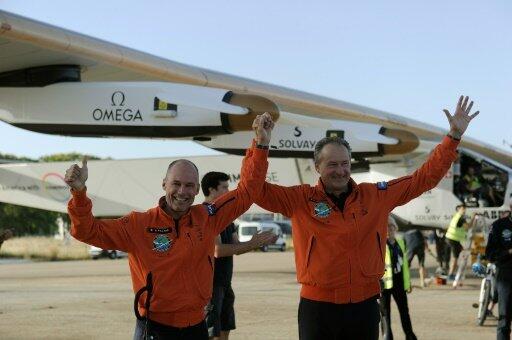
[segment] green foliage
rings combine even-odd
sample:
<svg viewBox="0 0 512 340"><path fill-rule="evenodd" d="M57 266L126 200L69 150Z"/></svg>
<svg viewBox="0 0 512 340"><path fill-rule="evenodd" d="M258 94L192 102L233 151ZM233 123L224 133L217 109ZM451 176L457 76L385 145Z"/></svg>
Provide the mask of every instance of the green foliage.
<svg viewBox="0 0 512 340"><path fill-rule="evenodd" d="M73 152L71 153L62 153L50 155L43 156L39 158L40 163L41 162L51 162L72 161L81 161L85 155L90 160L100 160L101 158L94 156L90 155L86 155L79 153Z"/></svg>
<svg viewBox="0 0 512 340"><path fill-rule="evenodd" d="M56 219L61 214L54 212L38 209L14 205L10 204L0 203L0 217L2 228L11 228L16 236L33 235L52 235L56 233L58 227L56 223Z"/></svg>
<svg viewBox="0 0 512 340"><path fill-rule="evenodd" d="M24 162L36 162L36 160L31 159L27 157L20 157L10 154L6 154L0 153L0 159L3 160L8 160L8 161L12 160Z"/></svg>

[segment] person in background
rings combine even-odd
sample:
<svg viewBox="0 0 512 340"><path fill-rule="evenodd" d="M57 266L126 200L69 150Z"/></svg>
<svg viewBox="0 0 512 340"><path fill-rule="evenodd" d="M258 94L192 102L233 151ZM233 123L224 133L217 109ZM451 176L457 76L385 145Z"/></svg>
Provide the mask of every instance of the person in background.
<svg viewBox="0 0 512 340"><path fill-rule="evenodd" d="M464 204L456 205L456 212L452 218L449 225L448 229L446 233L446 238L450 246L452 258L449 271L448 280L455 280L455 274L457 270L457 266L458 258L463 248L463 243L466 241L467 231L474 226L476 214L474 215L469 223L467 222L465 214L466 210L466 206Z"/></svg>
<svg viewBox="0 0 512 340"><path fill-rule="evenodd" d="M468 166L466 175L463 178L463 182L464 188L466 192L478 200L480 205L481 199L485 200L485 206L496 206L497 200L495 196L494 190L481 175L474 166Z"/></svg>
<svg viewBox="0 0 512 340"><path fill-rule="evenodd" d="M449 271L450 253L450 248L447 240L445 234L446 234L444 230L437 229L432 231L432 234L434 239L436 251L436 259L438 263L438 267L436 270L436 274L446 275Z"/></svg>
<svg viewBox="0 0 512 340"><path fill-rule="evenodd" d="M270 231L254 234L250 241L244 242L239 242L234 223L230 223L227 228L220 233L216 238L214 255L215 256L212 298L209 307L209 312L206 320L210 339L219 340L228 340L230 331L236 329L234 305L235 296L231 284L233 272L233 255L240 255L259 248L263 246L275 243L277 236ZM205 204L212 204L218 198L229 191L229 176L221 172L209 172L203 176L201 183L201 188L205 197Z"/></svg>
<svg viewBox="0 0 512 340"><path fill-rule="evenodd" d="M407 340L415 340L416 337L413 331L408 307L407 294L411 292L411 288L410 275L408 261L406 257L407 251L406 243L403 239L396 236L398 228L396 222L392 216L388 217L388 235L385 256L385 272L382 281L383 288L380 303L380 308L382 316L382 327L383 335L385 340L392 340L393 336L391 328L391 297L393 297L397 305L399 311L402 327Z"/></svg>
<svg viewBox="0 0 512 340"><path fill-rule="evenodd" d="M497 340L510 340L512 313L512 216L508 215L495 221L492 225L489 235L485 253L486 258L495 263L497 269L496 282L498 294L498 308L499 314L497 328ZM510 202L510 208L512 211L512 199Z"/></svg>
<svg viewBox="0 0 512 340"><path fill-rule="evenodd" d="M0 249L3 243L3 242L9 239L13 236L13 233L11 229L6 229L1 232L0 233Z"/></svg>
<svg viewBox="0 0 512 340"><path fill-rule="evenodd" d="M404 239L407 245L407 258L408 266L410 267L414 257L417 256L418 260L419 267L420 285L423 289L425 286L425 281L427 277L427 274L425 266L425 251L428 250L428 244L421 231L417 229L407 231L404 235Z"/></svg>

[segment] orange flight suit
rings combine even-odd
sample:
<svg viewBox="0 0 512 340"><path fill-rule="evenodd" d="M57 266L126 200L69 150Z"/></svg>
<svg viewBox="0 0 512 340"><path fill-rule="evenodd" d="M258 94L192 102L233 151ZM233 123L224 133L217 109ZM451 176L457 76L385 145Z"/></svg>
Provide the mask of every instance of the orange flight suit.
<svg viewBox="0 0 512 340"><path fill-rule="evenodd" d="M86 196L86 191L72 191L72 198L69 202L68 209L72 224L71 235L81 241L105 249L115 249L129 252L129 263L134 293L145 286L148 273L152 272L153 290L150 305L150 320L174 327L187 327L197 324L205 318L205 308L211 297L213 281L213 262L215 238L227 226L250 207L253 202L250 190L261 190L265 180L268 164L266 160L268 150L257 148L254 142L252 148L248 149L242 164L241 177L237 189L229 192L219 198L212 205L200 204L191 206L188 212L178 220L174 220L164 210L166 202L164 196L160 200L158 206L143 212L132 212L120 219L95 219L91 212L92 206L91 200ZM139 308L140 315L145 315L145 301L139 301Z"/></svg>
<svg viewBox="0 0 512 340"><path fill-rule="evenodd" d="M265 209L292 218L293 241L298 282L302 284L301 295L305 299L342 304L360 302L380 294L380 280L384 272L384 254L387 236L388 215L395 207L405 204L438 184L457 157L456 150L459 141L446 136L441 143L434 149L425 163L411 175L402 177L388 182L356 184L351 178L352 190L346 201L342 212L326 194L321 179L316 186L304 185L285 187L266 183L255 203Z"/></svg>

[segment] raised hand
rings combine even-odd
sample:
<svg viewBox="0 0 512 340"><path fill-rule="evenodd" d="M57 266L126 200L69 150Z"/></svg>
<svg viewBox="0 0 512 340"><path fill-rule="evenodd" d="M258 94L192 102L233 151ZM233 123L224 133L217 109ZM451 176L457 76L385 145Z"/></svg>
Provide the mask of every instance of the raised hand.
<svg viewBox="0 0 512 340"><path fill-rule="evenodd" d="M85 184L88 178L87 156L82 159L82 167L80 167L76 164L73 164L66 172L64 181L65 180L66 184L75 190L81 191L85 188Z"/></svg>
<svg viewBox="0 0 512 340"><path fill-rule="evenodd" d="M450 135L455 138L460 139L466 130L469 124L469 122L479 114L479 111L477 111L471 115L470 114L471 109L473 105L473 101L471 101L468 106L469 97L460 96L460 97L453 116L450 113L447 109L443 110L447 117L449 121L450 127Z"/></svg>
<svg viewBox="0 0 512 340"><path fill-rule="evenodd" d="M262 115L257 115L253 122L252 127L254 131L256 136L256 140L258 144L268 146L270 142L271 136L271 132L274 127L274 123L271 115L267 111Z"/></svg>

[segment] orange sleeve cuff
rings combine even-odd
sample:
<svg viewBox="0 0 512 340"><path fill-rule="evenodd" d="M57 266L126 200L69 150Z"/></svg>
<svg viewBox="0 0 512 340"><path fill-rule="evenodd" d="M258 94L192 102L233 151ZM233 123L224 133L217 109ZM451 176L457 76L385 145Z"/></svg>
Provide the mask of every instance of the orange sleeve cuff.
<svg viewBox="0 0 512 340"><path fill-rule="evenodd" d="M73 203L76 206L83 206L86 204L87 200L87 189L86 187L82 190L76 190L72 189L70 190L72 195Z"/></svg>
<svg viewBox="0 0 512 340"><path fill-rule="evenodd" d="M455 151L457 148L460 142L460 140L455 139L447 135L443 138L443 139L441 144L445 147L447 148Z"/></svg>
<svg viewBox="0 0 512 340"><path fill-rule="evenodd" d="M251 149L253 157L254 157L257 159L267 159L269 151L269 149L265 149L259 148L257 147L257 143L255 139L253 139L252 142Z"/></svg>

